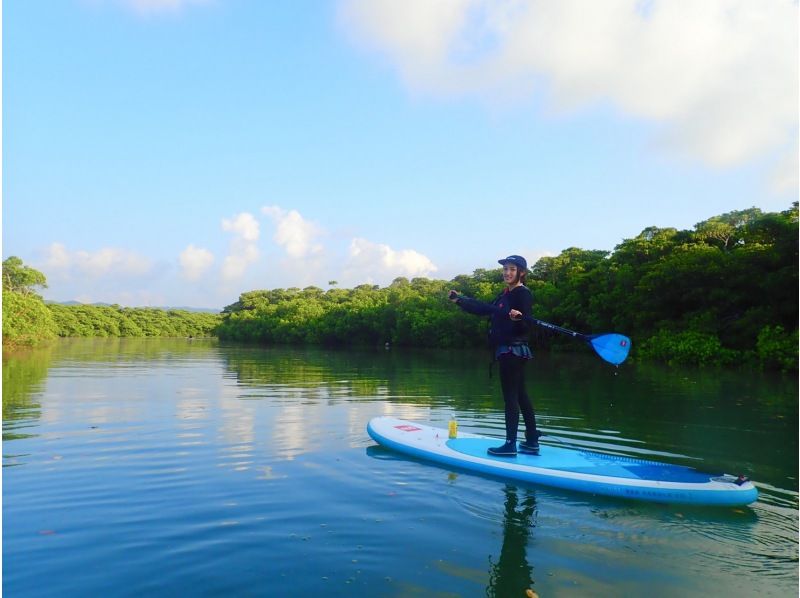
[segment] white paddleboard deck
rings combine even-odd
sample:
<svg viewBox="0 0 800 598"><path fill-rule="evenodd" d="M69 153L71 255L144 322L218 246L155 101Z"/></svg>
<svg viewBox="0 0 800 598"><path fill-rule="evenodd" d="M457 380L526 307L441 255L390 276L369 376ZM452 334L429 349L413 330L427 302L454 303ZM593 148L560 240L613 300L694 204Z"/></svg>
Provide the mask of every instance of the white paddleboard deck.
<svg viewBox="0 0 800 598"><path fill-rule="evenodd" d="M729 506L748 505L757 499L758 492L752 482L731 475L705 473L689 467L608 454L575 448L541 445L540 456L520 453L514 457L498 457L487 454L487 448L503 444L500 439L459 432L457 439L449 439L447 430L391 417L377 417L368 422L367 431L374 440L385 447L415 457L462 469L519 481L602 495L665 503Z"/></svg>

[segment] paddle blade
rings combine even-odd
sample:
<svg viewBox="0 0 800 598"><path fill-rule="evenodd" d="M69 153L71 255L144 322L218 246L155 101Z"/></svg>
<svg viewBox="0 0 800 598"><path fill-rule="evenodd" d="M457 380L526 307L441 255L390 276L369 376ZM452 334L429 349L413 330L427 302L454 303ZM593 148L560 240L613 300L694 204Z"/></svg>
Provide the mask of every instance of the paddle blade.
<svg viewBox="0 0 800 598"><path fill-rule="evenodd" d="M609 334L603 334L593 335L589 337L589 342L598 355L607 362L618 365L625 361L630 350L631 342L628 337L620 334L611 333Z"/></svg>

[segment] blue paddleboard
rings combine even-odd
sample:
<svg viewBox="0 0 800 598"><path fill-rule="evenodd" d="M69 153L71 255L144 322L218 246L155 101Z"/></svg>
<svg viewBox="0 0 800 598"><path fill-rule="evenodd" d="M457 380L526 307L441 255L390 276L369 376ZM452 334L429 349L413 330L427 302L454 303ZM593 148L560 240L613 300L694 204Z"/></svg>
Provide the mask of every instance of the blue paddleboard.
<svg viewBox="0 0 800 598"><path fill-rule="evenodd" d="M498 445L499 439L459 432L457 439L449 439L447 430L391 417L376 417L368 423L367 432L378 443L393 450L415 457L462 469L519 481L602 495L664 503L725 506L742 506L757 501L758 491L748 479L726 474L710 474L688 467L601 453L582 449L542 445L539 456L520 453L514 457L496 457L487 454L487 448Z"/></svg>

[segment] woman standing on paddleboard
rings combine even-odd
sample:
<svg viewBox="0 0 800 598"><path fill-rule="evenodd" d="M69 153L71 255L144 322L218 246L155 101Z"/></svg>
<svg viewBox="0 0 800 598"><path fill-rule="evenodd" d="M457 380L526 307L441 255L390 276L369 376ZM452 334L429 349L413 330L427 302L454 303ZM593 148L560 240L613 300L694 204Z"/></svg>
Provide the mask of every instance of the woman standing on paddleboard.
<svg viewBox="0 0 800 598"><path fill-rule="evenodd" d="M539 455L538 433L536 426L535 413L525 387L524 370L527 361L533 357L528 344L529 324L521 319L531 315L533 301L531 292L524 284L527 271L527 263L524 257L512 255L498 261L503 267L503 279L507 288L491 303L485 303L459 294L452 289L448 297L465 311L474 315L491 316L489 337L494 349L495 358L499 363L500 378L505 407L506 442L501 446L489 448L487 453L498 456L515 456L517 452L517 436L520 411L525 424L525 441L519 443L519 452Z"/></svg>

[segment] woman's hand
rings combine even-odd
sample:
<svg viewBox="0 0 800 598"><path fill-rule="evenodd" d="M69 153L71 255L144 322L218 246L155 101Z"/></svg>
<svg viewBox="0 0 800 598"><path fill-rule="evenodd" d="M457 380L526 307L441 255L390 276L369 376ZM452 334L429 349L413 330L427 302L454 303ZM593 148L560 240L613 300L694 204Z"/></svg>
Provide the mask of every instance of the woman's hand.
<svg viewBox="0 0 800 598"><path fill-rule="evenodd" d="M509 316L511 320L517 321L521 320L523 316L522 312L519 311L515 309L511 309L509 312Z"/></svg>
<svg viewBox="0 0 800 598"><path fill-rule="evenodd" d="M456 302L459 300L459 295L457 291L451 289L448 294L449 301Z"/></svg>

